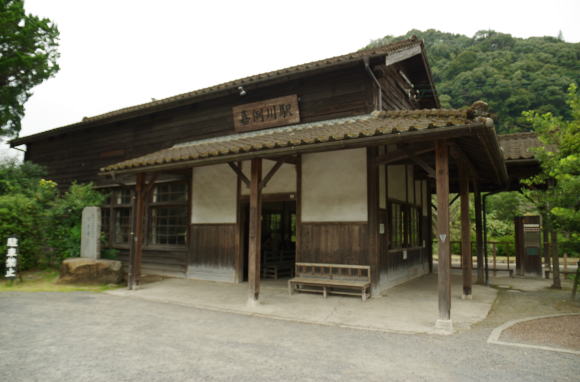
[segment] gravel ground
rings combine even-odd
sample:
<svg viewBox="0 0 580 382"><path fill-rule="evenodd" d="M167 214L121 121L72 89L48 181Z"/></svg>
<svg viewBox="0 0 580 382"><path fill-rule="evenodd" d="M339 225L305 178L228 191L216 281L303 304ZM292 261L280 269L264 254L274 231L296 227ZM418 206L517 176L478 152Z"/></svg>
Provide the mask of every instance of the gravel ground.
<svg viewBox="0 0 580 382"><path fill-rule="evenodd" d="M319 381L362 380L367 381L577 381L580 374L579 357L571 354L487 344L486 340L492 329L509 320L528 316L580 310L580 304L564 301L564 291L517 292L500 291L498 299L488 318L470 330L451 336L392 334L305 324L202 310L181 306L87 292L61 293L0 293L0 381L211 381L215 380L260 381L282 380Z"/></svg>
<svg viewBox="0 0 580 382"><path fill-rule="evenodd" d="M580 350L580 314L573 316L567 316L539 319L518 323L503 331L500 339L503 341L515 342L575 350Z"/></svg>

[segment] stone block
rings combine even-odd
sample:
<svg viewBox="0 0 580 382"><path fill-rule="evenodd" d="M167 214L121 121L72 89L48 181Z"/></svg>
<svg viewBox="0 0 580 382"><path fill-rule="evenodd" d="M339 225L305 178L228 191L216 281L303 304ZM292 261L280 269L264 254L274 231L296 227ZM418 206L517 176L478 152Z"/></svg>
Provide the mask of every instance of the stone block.
<svg viewBox="0 0 580 382"><path fill-rule="evenodd" d="M101 223L101 208L92 206L90 207L85 207L82 212L82 223L81 246L81 258L98 259L100 256L100 245Z"/></svg>
<svg viewBox="0 0 580 382"><path fill-rule="evenodd" d="M69 283L88 284L120 284L123 280L123 275L122 262L115 260L76 258L69 258L64 260L61 266L60 277L58 282L65 284Z"/></svg>

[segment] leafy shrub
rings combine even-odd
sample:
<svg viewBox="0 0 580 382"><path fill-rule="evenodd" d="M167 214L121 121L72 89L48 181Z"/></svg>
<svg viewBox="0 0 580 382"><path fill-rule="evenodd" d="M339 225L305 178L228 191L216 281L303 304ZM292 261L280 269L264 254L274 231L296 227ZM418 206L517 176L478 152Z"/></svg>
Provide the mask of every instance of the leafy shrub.
<svg viewBox="0 0 580 382"><path fill-rule="evenodd" d="M82 209L87 206L100 205L104 197L93 189L92 184L73 184L65 194L59 194L56 183L42 178L45 172L41 167L28 162L21 164L11 161L0 163L0 254L6 254L6 241L9 236L19 237L19 268L23 270L46 265L58 265L65 257L80 256L81 224ZM0 271L4 271L4 261L0 261Z"/></svg>

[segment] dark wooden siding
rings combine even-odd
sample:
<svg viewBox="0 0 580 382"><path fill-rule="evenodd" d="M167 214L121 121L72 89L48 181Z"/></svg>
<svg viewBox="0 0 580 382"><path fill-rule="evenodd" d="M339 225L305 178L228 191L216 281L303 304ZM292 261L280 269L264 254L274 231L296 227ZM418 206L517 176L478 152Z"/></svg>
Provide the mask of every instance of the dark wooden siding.
<svg viewBox="0 0 580 382"><path fill-rule="evenodd" d="M142 266L142 274L164 274L170 276L184 277L187 269L187 257L188 253L186 249L163 250L143 249ZM123 263L126 269L129 262L129 251L124 249L119 252L119 258Z"/></svg>
<svg viewBox="0 0 580 382"><path fill-rule="evenodd" d="M48 168L49 178L64 186L75 180L79 182L98 181L97 171L102 167L172 146L177 143L234 133L232 110L233 106L295 93L299 96L301 123L368 113L373 110L373 102L369 77L362 65L346 68L322 74L305 77L261 88L248 88L246 96L241 97L236 93L197 103L179 107L113 123L104 124L34 141L27 144L27 155L30 160Z"/></svg>
<svg viewBox="0 0 580 382"><path fill-rule="evenodd" d="M361 265L369 265L368 246L368 224L365 222L332 222L328 223L301 223L301 252L299 261L303 262L326 263Z"/></svg>
<svg viewBox="0 0 580 382"><path fill-rule="evenodd" d="M188 264L219 268L225 267L233 269L235 265L236 248L236 234L237 224L195 224L191 226L191 250Z"/></svg>

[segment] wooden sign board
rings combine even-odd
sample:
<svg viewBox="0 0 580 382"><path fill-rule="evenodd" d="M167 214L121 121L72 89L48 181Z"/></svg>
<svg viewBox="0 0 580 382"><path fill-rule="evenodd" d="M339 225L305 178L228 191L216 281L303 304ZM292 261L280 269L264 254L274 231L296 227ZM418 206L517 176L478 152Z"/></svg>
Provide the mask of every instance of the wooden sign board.
<svg viewBox="0 0 580 382"><path fill-rule="evenodd" d="M241 105L233 108L234 127L236 131L241 132L257 130L293 124L300 122L300 118L297 95L291 95L289 96L281 97L258 102Z"/></svg>

